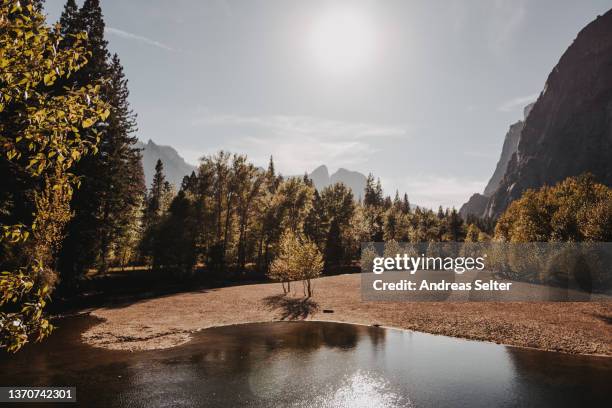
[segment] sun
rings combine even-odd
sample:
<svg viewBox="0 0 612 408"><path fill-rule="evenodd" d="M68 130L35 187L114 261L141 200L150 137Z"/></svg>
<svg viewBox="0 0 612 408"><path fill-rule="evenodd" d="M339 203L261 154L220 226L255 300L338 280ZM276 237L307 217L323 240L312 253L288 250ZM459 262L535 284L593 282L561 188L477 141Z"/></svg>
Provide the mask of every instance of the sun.
<svg viewBox="0 0 612 408"><path fill-rule="evenodd" d="M328 9L316 18L311 26L307 44L318 68L328 74L345 75L359 72L373 62L376 45L376 32L374 23L370 15L361 9L346 6Z"/></svg>

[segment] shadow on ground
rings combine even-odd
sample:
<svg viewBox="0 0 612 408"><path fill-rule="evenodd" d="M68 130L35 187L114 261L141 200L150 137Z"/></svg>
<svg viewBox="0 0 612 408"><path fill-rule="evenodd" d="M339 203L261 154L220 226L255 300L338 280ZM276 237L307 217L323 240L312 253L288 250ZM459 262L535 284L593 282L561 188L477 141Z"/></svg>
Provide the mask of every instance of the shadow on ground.
<svg viewBox="0 0 612 408"><path fill-rule="evenodd" d="M612 315L607 315L596 313L595 313L591 315L601 320L605 323L609 325L612 325Z"/></svg>
<svg viewBox="0 0 612 408"><path fill-rule="evenodd" d="M302 320L306 318L311 314L317 312L319 308L318 304L310 298L295 298L287 296L283 294L271 296L264 298L265 305L272 310L281 310L281 320Z"/></svg>

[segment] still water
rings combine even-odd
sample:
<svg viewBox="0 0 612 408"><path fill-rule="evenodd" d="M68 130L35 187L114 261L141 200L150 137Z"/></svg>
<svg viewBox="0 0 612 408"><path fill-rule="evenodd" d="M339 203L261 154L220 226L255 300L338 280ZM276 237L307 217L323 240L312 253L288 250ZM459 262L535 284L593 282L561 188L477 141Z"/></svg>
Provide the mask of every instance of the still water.
<svg viewBox="0 0 612 408"><path fill-rule="evenodd" d="M336 323L294 322L252 324L209 329L196 334L191 342L173 349L141 352L108 351L84 345L79 340L79 334L96 321L86 317L64 319L56 324L60 327L45 343L29 346L15 356L0 355L0 385L35 386L77 386L77 403L66 406L103 407L357 407L537 407L612 406L612 359L574 356L515 348L405 331Z"/></svg>

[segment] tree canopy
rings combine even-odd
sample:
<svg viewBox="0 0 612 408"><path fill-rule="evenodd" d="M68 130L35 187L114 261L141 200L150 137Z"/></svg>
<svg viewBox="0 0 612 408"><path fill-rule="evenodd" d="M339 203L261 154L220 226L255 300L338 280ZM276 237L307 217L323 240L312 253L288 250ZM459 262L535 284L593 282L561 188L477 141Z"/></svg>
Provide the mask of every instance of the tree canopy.
<svg viewBox="0 0 612 408"><path fill-rule="evenodd" d="M499 218L495 230L495 238L511 242L580 241L605 242L612 242L612 189L595 181L592 175L585 174L577 177L570 177L552 187L546 186L536 190L528 190L517 200L512 202L504 214Z"/></svg>
<svg viewBox="0 0 612 408"><path fill-rule="evenodd" d="M8 191L2 205L7 207L0 217L2 248L7 255L1 258L2 276L0 280L0 345L14 352L32 338L38 340L49 334L52 327L42 313L46 299L57 279L57 274L54 268L57 252L64 237L64 227L72 216L70 205L74 187L80 181L71 171L82 157L98 151L99 135L96 131L83 133L97 122L106 120L110 114L109 106L101 97L101 83L93 82L77 87L54 89L54 83L61 78L66 78L86 65L90 56L84 43L88 39L85 33L71 34L72 43L70 47L60 47L63 37L58 27L49 27L38 7L11 0L2 0L0 8L0 156L3 170L21 179L32 190L27 205L34 212L31 216L14 209L24 204L14 199L19 196Z"/></svg>

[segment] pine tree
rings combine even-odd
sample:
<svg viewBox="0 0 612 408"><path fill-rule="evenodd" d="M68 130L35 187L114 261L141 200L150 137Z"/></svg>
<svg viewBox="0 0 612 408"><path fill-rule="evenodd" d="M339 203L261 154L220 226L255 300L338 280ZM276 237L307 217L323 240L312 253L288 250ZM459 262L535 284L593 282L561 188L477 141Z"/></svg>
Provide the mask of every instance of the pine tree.
<svg viewBox="0 0 612 408"><path fill-rule="evenodd" d="M383 208L385 211L390 209L393 205L393 202L390 196L386 196L383 201Z"/></svg>
<svg viewBox="0 0 612 408"><path fill-rule="evenodd" d="M105 78L109 68L109 60L108 43L104 38L105 25L99 0L85 0L74 23L77 30L84 30L88 36L88 47L91 54L88 59L89 63L80 71L76 74L77 81L84 77L89 77L90 80L94 79Z"/></svg>
<svg viewBox="0 0 612 408"><path fill-rule="evenodd" d="M81 186L75 193L73 201L75 216L71 221L67 229L67 236L63 244L59 259L59 266L62 277L62 286L67 290L73 290L78 277L97 262L101 246L99 230L101 214L103 210L107 186L105 182L104 163L109 142L106 130L108 125L106 121L98 121L91 127L82 131L83 137L92 137L94 131L99 135L98 154L86 157L78 163L74 171L81 179ZM87 83L107 80L109 71L107 43L104 39L104 22L98 0L86 0L77 15L74 14L74 5L67 4L62 15L66 25L61 27L65 34L74 34L82 31L87 33L87 49L90 53L87 64L78 72L59 86L70 86L79 87ZM108 99L107 89L102 89L103 98ZM68 48L71 42L67 40L60 45Z"/></svg>
<svg viewBox="0 0 612 408"><path fill-rule="evenodd" d="M448 221L447 220L448 229L449 241L458 242L464 240L465 236L464 225L463 220L458 213L454 207L447 217Z"/></svg>
<svg viewBox="0 0 612 408"><path fill-rule="evenodd" d="M402 204L400 199L399 192L397 189L396 192L395 196L393 200L393 206L395 210L401 210L401 204Z"/></svg>
<svg viewBox="0 0 612 408"><path fill-rule="evenodd" d="M59 20L62 35L66 36L75 34L81 30L79 19L79 10L75 0L67 0L62 13ZM68 40L68 38L65 38L64 41Z"/></svg>
<svg viewBox="0 0 612 408"><path fill-rule="evenodd" d="M407 214L411 213L410 204L408 199L408 195L405 193L403 197L401 208L402 213Z"/></svg>
<svg viewBox="0 0 612 408"><path fill-rule="evenodd" d="M112 244L133 228L133 210L141 205L145 188L140 153L135 147L136 116L132 111L128 101L129 93L123 69L117 55L110 57L104 37L104 23L99 0L86 0L77 13L75 1L68 0L60 19L61 30L68 35L84 31L88 34L88 49L91 54L85 67L69 80L76 86L89 81L103 80L102 97L111 104L111 114L104 122L99 121L86 131L93 129L100 134L99 153L82 161L75 171L83 181L82 188L76 191L74 205L76 215L69 227L69 235L63 247L60 264L68 280L73 280L88 267L97 266L103 271L109 266ZM64 82L63 86L72 84Z"/></svg>
<svg viewBox="0 0 612 408"><path fill-rule="evenodd" d="M164 187L166 183L165 176L163 172L163 162L158 158L155 168L155 172L147 198L147 203L145 211L145 225L148 226L155 224L161 216L163 201Z"/></svg>
<svg viewBox="0 0 612 408"><path fill-rule="evenodd" d="M371 206L375 207L381 205L382 201L382 193L379 197L373 176L370 172L366 180L366 185L364 191L364 197L363 202L364 206Z"/></svg>
<svg viewBox="0 0 612 408"><path fill-rule="evenodd" d="M155 172L150 189L146 195L142 220L143 236L139 248L141 257L146 258L154 255L155 247L159 237L159 233L158 228L162 221L163 210L165 198L164 197L164 190L167 183L163 170L163 162L158 158L155 168Z"/></svg>
<svg viewBox="0 0 612 408"><path fill-rule="evenodd" d="M315 188L313 197L312 206L304 222L304 233L311 241L315 243L320 251L324 250L327 230L329 223L323 202L319 193Z"/></svg>
<svg viewBox="0 0 612 408"><path fill-rule="evenodd" d="M381 183L380 178L378 178L375 187L375 192L377 201L379 204L379 205L383 203L383 191Z"/></svg>
<svg viewBox="0 0 612 408"><path fill-rule="evenodd" d="M326 240L326 245L324 254L325 270L329 272L340 266L343 258L343 250L340 226L337 219L333 218L330 225Z"/></svg>
<svg viewBox="0 0 612 408"><path fill-rule="evenodd" d="M106 187L99 219L98 235L100 240L99 256L102 270L107 269L107 261L112 243L125 233L133 220L130 215L140 204L145 191L144 174L141 163L140 153L134 146L138 139L134 135L136 128L135 114L131 110L128 100L129 93L126 80L118 57L115 53L112 59L109 74L110 81L106 89L107 98L111 105L111 113L108 119L103 150L104 158L102 163L100 178L104 180Z"/></svg>
<svg viewBox="0 0 612 408"><path fill-rule="evenodd" d="M193 271L196 259L196 231L194 206L191 200L187 196L185 191L180 191L177 196L173 199L168 209L168 213L155 230L153 241L153 268L159 268L163 267L169 269L180 277L185 277L190 275Z"/></svg>
<svg viewBox="0 0 612 408"><path fill-rule="evenodd" d="M275 168L272 155L270 157L269 164L266 173L266 185L270 194L274 194L278 188L281 180L282 180L280 176L277 176L275 172Z"/></svg>

